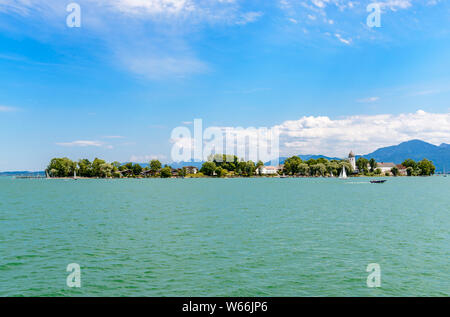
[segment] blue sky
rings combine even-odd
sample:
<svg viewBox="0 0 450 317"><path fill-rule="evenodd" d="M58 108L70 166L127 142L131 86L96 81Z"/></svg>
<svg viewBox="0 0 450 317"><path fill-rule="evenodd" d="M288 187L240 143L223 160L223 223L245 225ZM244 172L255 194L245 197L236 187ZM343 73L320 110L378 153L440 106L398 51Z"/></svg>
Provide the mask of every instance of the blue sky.
<svg viewBox="0 0 450 317"><path fill-rule="evenodd" d="M204 126L231 127L281 127L285 130L280 150L282 155L297 154L345 155L351 149L360 154L410 139L417 138L436 144L450 141L450 2L434 0L382 0L381 28L369 28L366 24L368 1L320 0L241 1L237 0L143 0L77 1L81 8L81 28L68 28L66 22L68 1L0 0L0 147L0 170L42 170L52 157L67 156L73 159L101 157L111 161L147 161L153 157L170 162L170 135L173 128L189 124L196 118L202 118Z"/></svg>

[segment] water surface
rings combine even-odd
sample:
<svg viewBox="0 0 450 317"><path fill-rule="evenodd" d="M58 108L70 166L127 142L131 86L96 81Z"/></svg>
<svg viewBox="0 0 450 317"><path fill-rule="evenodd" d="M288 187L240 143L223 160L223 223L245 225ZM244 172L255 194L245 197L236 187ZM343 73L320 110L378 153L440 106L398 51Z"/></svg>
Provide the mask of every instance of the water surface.
<svg viewBox="0 0 450 317"><path fill-rule="evenodd" d="M0 296L415 296L450 296L450 178L437 177L419 178L390 178L386 184L370 184L368 178L336 179L191 179L101 180L24 180L0 177ZM70 263L80 263L82 287L78 289L66 287L66 266ZM368 288L366 266L370 263L379 263L382 271L382 288Z"/></svg>

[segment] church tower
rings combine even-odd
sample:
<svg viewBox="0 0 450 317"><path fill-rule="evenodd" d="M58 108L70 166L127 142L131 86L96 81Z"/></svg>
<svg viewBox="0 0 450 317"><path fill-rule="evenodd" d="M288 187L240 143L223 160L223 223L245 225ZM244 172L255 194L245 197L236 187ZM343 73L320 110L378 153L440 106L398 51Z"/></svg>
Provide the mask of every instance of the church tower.
<svg viewBox="0 0 450 317"><path fill-rule="evenodd" d="M348 158L351 165L354 171L356 171L356 161L354 153L351 151L349 154Z"/></svg>

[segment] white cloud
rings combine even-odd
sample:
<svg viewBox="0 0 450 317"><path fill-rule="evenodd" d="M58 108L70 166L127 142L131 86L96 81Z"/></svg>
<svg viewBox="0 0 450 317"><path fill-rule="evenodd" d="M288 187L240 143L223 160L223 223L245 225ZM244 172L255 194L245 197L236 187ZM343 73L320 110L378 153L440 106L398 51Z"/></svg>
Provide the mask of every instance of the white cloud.
<svg viewBox="0 0 450 317"><path fill-rule="evenodd" d="M256 22L263 14L262 12L245 12L247 13L243 13L236 23L236 24L243 25L250 23Z"/></svg>
<svg viewBox="0 0 450 317"><path fill-rule="evenodd" d="M350 38L346 39L341 36L340 34L336 33L335 35L338 40L343 43L347 45L350 45L352 43L352 39Z"/></svg>
<svg viewBox="0 0 450 317"><path fill-rule="evenodd" d="M388 8L393 11L395 11L399 9L407 9L411 7L412 6L411 1L412 0L387 0L383 1L379 1L376 3L379 3L381 8Z"/></svg>
<svg viewBox="0 0 450 317"><path fill-rule="evenodd" d="M193 1L185 0L112 0L114 1L109 1L110 5L114 7L118 10L126 13L137 14L139 15L144 14L179 14L183 12L191 12L195 10L195 5Z"/></svg>
<svg viewBox="0 0 450 317"><path fill-rule="evenodd" d="M100 147L104 146L104 143L98 141L80 140L76 140L78 141L67 142L55 143L58 145L68 147Z"/></svg>
<svg viewBox="0 0 450 317"><path fill-rule="evenodd" d="M130 158L130 162L133 162L146 163L152 160L166 160L167 157L165 155L161 154L157 154L153 155L153 154L151 155L132 155Z"/></svg>
<svg viewBox="0 0 450 317"><path fill-rule="evenodd" d="M367 154L380 147L392 145L413 139L420 139L435 144L446 143L450 142L450 113L437 114L424 112L420 110L415 113L392 115L362 115L333 120L328 117L304 117L297 120L287 121L278 126L281 134L281 152L287 155L294 154L323 154L333 156L343 156L351 150L358 154Z"/></svg>
<svg viewBox="0 0 450 317"><path fill-rule="evenodd" d="M0 112L13 112L18 111L18 108L8 106L4 106L0 105Z"/></svg>
<svg viewBox="0 0 450 317"><path fill-rule="evenodd" d="M369 98L358 99L357 102L362 103L369 103L378 101L381 98L377 97L367 97Z"/></svg>
<svg viewBox="0 0 450 317"><path fill-rule="evenodd" d="M156 80L161 79L165 79L169 77L184 77L193 74L198 74L207 72L209 68L207 64L193 57L172 57L166 56L162 57L148 56L124 56L122 59L123 64L129 71L147 78Z"/></svg>

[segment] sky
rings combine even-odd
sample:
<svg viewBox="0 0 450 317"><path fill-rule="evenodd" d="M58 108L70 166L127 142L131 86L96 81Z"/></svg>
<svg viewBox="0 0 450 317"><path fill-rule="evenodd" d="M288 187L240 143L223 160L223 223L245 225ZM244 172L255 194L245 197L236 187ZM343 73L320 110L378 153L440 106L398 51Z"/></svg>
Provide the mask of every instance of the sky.
<svg viewBox="0 0 450 317"><path fill-rule="evenodd" d="M68 157L74 160L99 157L108 161L145 162L156 158L170 163L173 144L171 134L174 128L184 126L191 130L194 119L202 119L203 127L276 127L280 129L280 155L315 154L343 157L351 150L357 154L368 154L380 147L393 145L412 139L419 139L438 145L450 141L450 2L442 0L380 0L380 27L369 27L367 7L373 1L323 0L275 0L271 1L241 0L75 0L81 9L81 27L69 27L67 5L72 1L50 0L0 0L0 171L23 170L43 170L52 157Z"/></svg>

